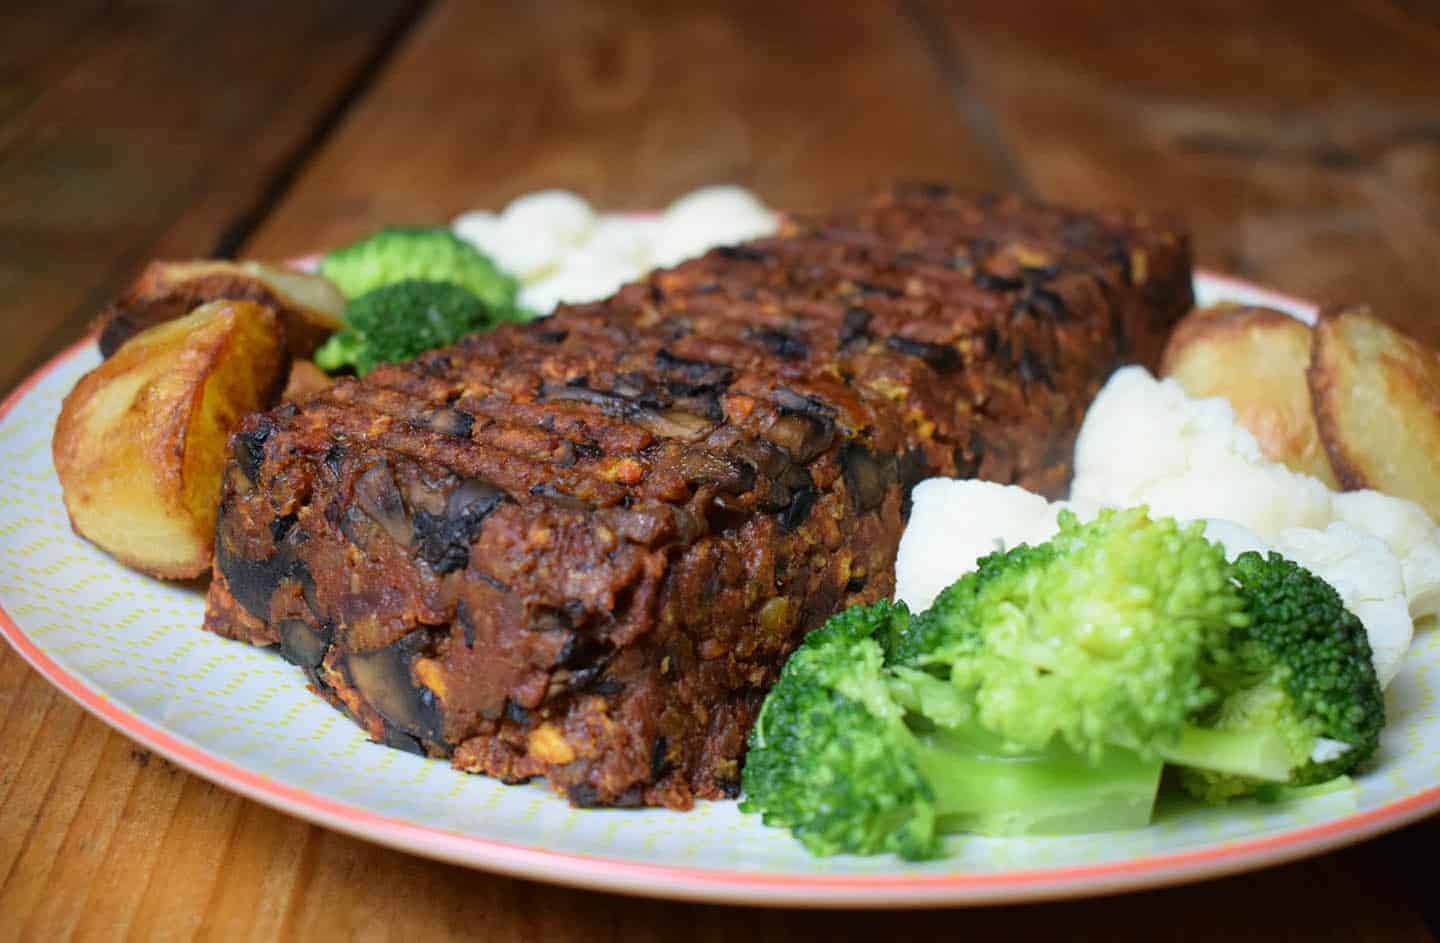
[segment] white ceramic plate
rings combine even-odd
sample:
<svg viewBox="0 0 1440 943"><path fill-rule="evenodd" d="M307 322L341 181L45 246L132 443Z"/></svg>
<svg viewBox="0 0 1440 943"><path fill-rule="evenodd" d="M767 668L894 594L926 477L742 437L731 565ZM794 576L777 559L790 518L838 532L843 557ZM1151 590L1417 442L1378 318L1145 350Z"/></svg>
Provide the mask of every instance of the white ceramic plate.
<svg viewBox="0 0 1440 943"><path fill-rule="evenodd" d="M275 808L369 840L465 865L541 880L628 893L736 903L867 907L970 904L1107 893L1240 871L1316 853L1400 826L1440 807L1440 722L1433 691L1440 678L1440 639L1422 634L1388 696L1393 720L1385 734L1379 766L1348 791L1285 805L1242 804L1223 809L1166 805L1151 827L1134 832L1048 839L951 838L945 860L909 865L891 857L814 859L783 831L765 829L730 802L702 803L689 815L660 810L575 810L540 785L508 786L368 742L359 729L306 689L301 672L274 654L201 632L203 597L195 588L158 582L128 571L70 533L51 461L50 436L63 396L98 357L89 337L59 356L9 396L0 413L0 631L42 675L100 719L197 774ZM1301 317L1314 316L1310 305L1231 279L1201 274L1195 287L1202 303L1227 298L1282 306Z"/></svg>

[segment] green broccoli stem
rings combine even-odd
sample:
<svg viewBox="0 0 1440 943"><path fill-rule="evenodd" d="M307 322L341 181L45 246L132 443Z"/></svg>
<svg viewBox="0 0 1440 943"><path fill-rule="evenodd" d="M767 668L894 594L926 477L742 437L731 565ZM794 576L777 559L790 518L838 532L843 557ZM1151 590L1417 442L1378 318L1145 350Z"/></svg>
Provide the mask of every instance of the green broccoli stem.
<svg viewBox="0 0 1440 943"><path fill-rule="evenodd" d="M1128 750L1112 749L1096 764L1064 747L1053 747L1041 752L1012 755L995 749L995 740L982 732L941 730L916 736L915 762L934 792L939 831L999 836L1054 835L1142 828L1150 822L1164 761L1144 758Z"/></svg>
<svg viewBox="0 0 1440 943"><path fill-rule="evenodd" d="M1292 744L1278 731L1266 728L1214 729L1187 725L1175 743L1161 750L1164 760L1178 766L1237 775L1272 782L1286 782L1293 769Z"/></svg>
<svg viewBox="0 0 1440 943"><path fill-rule="evenodd" d="M1303 786L1291 786L1284 784L1265 784L1256 791L1256 799L1263 803L1278 803L1318 797L1350 789L1354 786L1354 779L1345 775L1340 775L1328 781L1313 785Z"/></svg>

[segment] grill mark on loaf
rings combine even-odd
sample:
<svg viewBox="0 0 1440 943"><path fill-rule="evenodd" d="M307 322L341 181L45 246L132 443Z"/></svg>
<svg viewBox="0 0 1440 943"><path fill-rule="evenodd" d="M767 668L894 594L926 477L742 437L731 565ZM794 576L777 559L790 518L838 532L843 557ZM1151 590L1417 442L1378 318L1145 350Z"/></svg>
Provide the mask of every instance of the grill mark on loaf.
<svg viewBox="0 0 1440 943"><path fill-rule="evenodd" d="M507 326L336 387L298 409L244 420L223 491L207 626L230 636L277 644L306 665L317 688L382 742L452 757L457 766L517 782L538 774L579 803L685 805L736 789L745 735L766 690L797 641L839 607L889 594L907 487L928 474L973 473L1054 493L1069 474L1063 460L1086 402L1119 358L1122 338L1152 362L1166 326L1188 308L1188 258L1182 239L1117 217L1100 217L1087 233L1066 214L1007 198L983 203L947 191L899 189L850 214L787 223L787 235L705 255L592 304L564 307L544 323ZM1148 254L1146 294L1134 289L1115 245ZM484 501L451 501L466 488Z"/></svg>

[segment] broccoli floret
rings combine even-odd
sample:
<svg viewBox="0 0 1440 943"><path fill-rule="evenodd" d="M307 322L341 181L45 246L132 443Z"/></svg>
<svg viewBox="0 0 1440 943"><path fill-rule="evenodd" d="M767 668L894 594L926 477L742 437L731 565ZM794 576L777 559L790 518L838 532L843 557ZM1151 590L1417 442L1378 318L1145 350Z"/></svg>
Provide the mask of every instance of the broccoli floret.
<svg viewBox="0 0 1440 943"><path fill-rule="evenodd" d="M318 366L331 371L350 365L362 376L382 363L407 360L427 350L450 345L465 335L494 325L494 317L484 302L465 288L445 282L409 280L373 290L357 298L346 307L347 326L318 349L314 358Z"/></svg>
<svg viewBox="0 0 1440 943"><path fill-rule="evenodd" d="M1152 520L1143 508L1104 512L1084 525L1070 512L1061 512L1059 533L1046 545L1011 552L1017 563L987 575L984 566L975 574L973 597L967 597L965 579L940 596L923 621L939 620L951 642L913 660L921 666L945 663L951 684L973 698L979 725L1022 748L1041 751L1057 740L1097 762L1109 748L1120 747L1151 757L1180 736L1189 718L1216 697L1198 670L1205 653L1230 626L1241 620L1242 604L1221 549L1205 540L1200 523L1182 528L1169 518Z"/></svg>
<svg viewBox="0 0 1440 943"><path fill-rule="evenodd" d="M910 620L887 638L886 655L888 664L915 667L926 665L947 665L963 651L972 650L978 645L981 637L975 612L976 600L980 588L1002 573L1016 574L1047 563L1055 557L1056 544L1048 542L1037 546L1024 544L980 558L974 570L964 575L940 594L927 612Z"/></svg>
<svg viewBox="0 0 1440 943"><path fill-rule="evenodd" d="M742 811L761 814L766 825L787 828L815 854L892 852L910 860L937 856L944 833L963 831L995 835L1036 834L1132 827L1148 821L1160 775L1160 763L1117 750L1097 765L1061 746L1031 753L1014 753L998 738L967 723L950 729L911 709L924 699L914 683L929 674L900 677L885 668L881 641L890 633L903 633L911 619L903 604L883 602L844 611L809 636L786 665L752 729L743 777Z"/></svg>
<svg viewBox="0 0 1440 943"><path fill-rule="evenodd" d="M1207 667L1207 673L1224 697L1198 720L1204 740L1183 745L1169 757L1182 767L1181 780L1187 791L1210 802L1263 793L1274 782L1297 788L1323 783L1356 770L1374 756L1385 719L1383 698L1365 629L1327 582L1278 554L1246 553L1236 559L1232 570L1248 615L1247 624L1233 627ZM1285 749L1250 765L1242 758L1257 755L1252 743L1270 733L1280 733ZM1316 752L1320 738L1343 746Z"/></svg>
<svg viewBox="0 0 1440 943"><path fill-rule="evenodd" d="M1209 643L1239 621L1241 604L1222 551L1205 541L1198 525L1182 529L1171 520L1153 521L1141 510L1105 513L1088 525L1062 514L1060 535L1043 545L1018 547L985 558L919 618L888 604L845 612L807 639L784 670L752 734L744 778L746 811L761 811L767 824L788 827L817 853L893 851L912 858L936 853L940 836L953 830L995 835L1047 834L1135 827L1148 823L1163 766L1161 748L1180 738L1189 717L1215 697L1198 670Z"/></svg>
<svg viewBox="0 0 1440 943"><path fill-rule="evenodd" d="M787 827L816 854L893 852L911 858L935 855L944 834L959 831L996 835L1052 834L1137 827L1148 823L1165 763L1177 765L1186 788L1216 802L1238 794L1271 800L1307 794L1373 757L1385 715L1365 632L1329 585L1277 555L1243 554L1233 566L1203 535L1203 525L1152 519L1142 509L1104 511L1088 525L1063 512L1055 539L986 556L919 617L890 602L846 611L807 638L786 666L751 732L742 810L761 813L767 825Z"/></svg>
<svg viewBox="0 0 1440 943"><path fill-rule="evenodd" d="M517 317L515 306L518 288L516 280L502 271L486 256L445 228L388 227L358 241L331 251L322 258L320 272L336 283L347 299L356 299L376 289L407 280L450 282L463 287L480 299L493 311L510 318Z"/></svg>
<svg viewBox="0 0 1440 943"><path fill-rule="evenodd" d="M869 607L851 607L809 635L784 667L751 732L743 777L742 811L761 814L766 825L787 828L815 854L847 853L870 854L891 851L909 859L933 856L938 850L934 804L936 795L917 767L913 753L914 739L903 722L903 711L890 696L883 672L883 653L878 638L903 629L910 616L904 605L881 601Z"/></svg>

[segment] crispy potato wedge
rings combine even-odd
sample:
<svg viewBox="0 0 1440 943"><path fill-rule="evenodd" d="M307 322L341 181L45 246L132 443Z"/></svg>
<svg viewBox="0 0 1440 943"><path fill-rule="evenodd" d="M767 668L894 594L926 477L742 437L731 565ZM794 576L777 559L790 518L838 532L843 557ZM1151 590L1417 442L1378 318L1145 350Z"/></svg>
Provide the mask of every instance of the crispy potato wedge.
<svg viewBox="0 0 1440 943"><path fill-rule="evenodd" d="M294 402L308 398L334 384L335 379L320 368L312 360L298 359L292 362L287 382L280 398L282 402Z"/></svg>
<svg viewBox="0 0 1440 943"><path fill-rule="evenodd" d="M211 562L221 473L228 454L228 436L243 415L272 403L288 373L284 330L272 309L249 301L216 301L136 335L107 360L82 378L64 402L53 439L53 457L73 529L131 567L162 578L190 578L208 571Z"/></svg>
<svg viewBox="0 0 1440 943"><path fill-rule="evenodd" d="M292 357L307 357L332 333L343 326L344 299L338 288L324 276L303 273L252 261L203 260L183 262L153 261L120 299L101 315L99 341L102 356L109 357L132 336L154 325L183 316L205 302L222 299L251 300L270 307L278 313L285 328L288 346Z"/></svg>
<svg viewBox="0 0 1440 943"><path fill-rule="evenodd" d="M1440 520L1440 388L1440 355L1373 316L1367 307L1333 308L1322 313L1316 329L1308 380L1320 434L1341 485L1348 490L1369 488L1417 502L1435 519Z"/></svg>
<svg viewBox="0 0 1440 943"><path fill-rule="evenodd" d="M1306 376L1311 356L1311 328L1285 313L1267 308L1235 305L1220 305L1191 312L1173 330L1162 359L1161 375L1175 378L1192 397L1220 396L1230 401L1243 425L1257 438L1266 457L1317 478L1333 489L1339 487L1315 423Z"/></svg>

